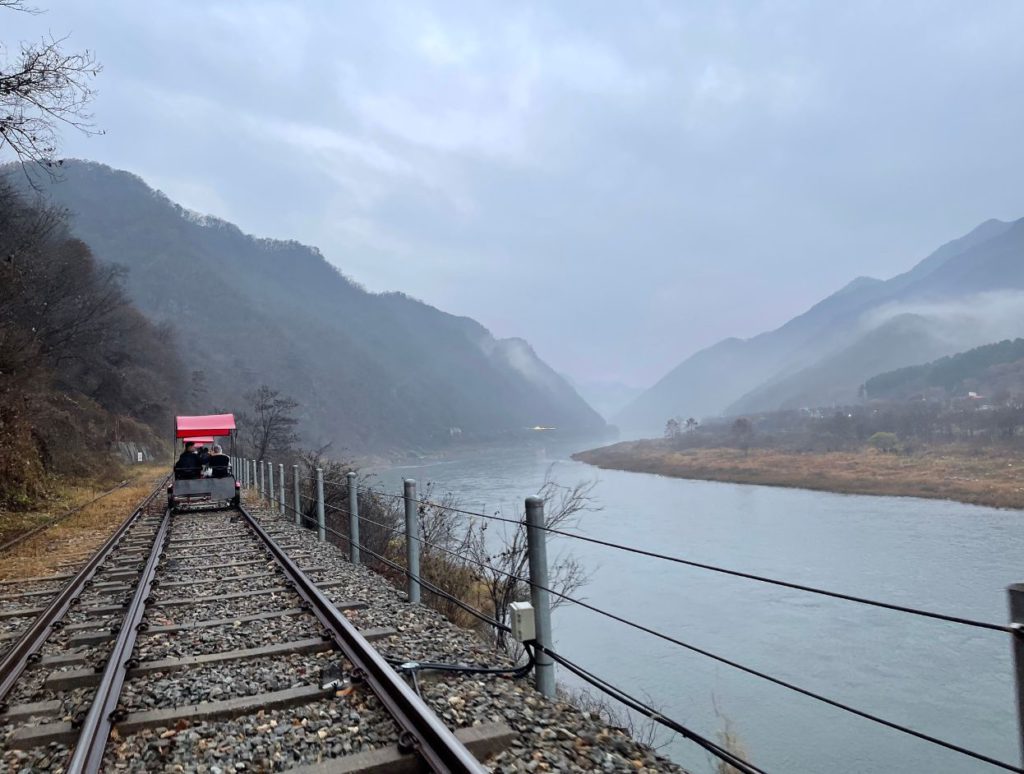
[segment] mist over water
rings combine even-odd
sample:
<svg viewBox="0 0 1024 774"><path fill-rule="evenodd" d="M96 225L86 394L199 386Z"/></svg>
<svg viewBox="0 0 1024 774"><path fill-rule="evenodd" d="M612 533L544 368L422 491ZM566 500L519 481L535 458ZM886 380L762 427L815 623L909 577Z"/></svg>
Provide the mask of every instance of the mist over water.
<svg viewBox="0 0 1024 774"><path fill-rule="evenodd" d="M443 461L378 471L380 483L395 492L405 476L434 484L435 493L454 491L465 509L514 514L550 473L562 485L597 477L596 497L601 510L583 515L579 531L590 536L804 584L997 623L1006 621L1005 586L1019 579L1024 538L1015 512L930 500L872 497L672 479L646 474L596 470L568 458L581 444L552 443L483 450ZM581 595L586 601L723 656L894 721L1012 763L1017 757L1009 643L1005 635L928 620L660 562L569 539L552 539L549 552L571 551L592 573ZM753 762L772 772L989 772L992 768L829 707L568 604L553 614L558 651L634 694L650 697L664 712L712 738L729 718ZM713 770L700 748L677 738L664 752L697 773Z"/></svg>

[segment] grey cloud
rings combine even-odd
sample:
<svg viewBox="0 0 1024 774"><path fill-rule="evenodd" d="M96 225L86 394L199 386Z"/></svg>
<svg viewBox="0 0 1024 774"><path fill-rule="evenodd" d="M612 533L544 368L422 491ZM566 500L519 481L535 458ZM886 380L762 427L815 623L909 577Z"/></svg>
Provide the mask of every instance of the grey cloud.
<svg viewBox="0 0 1024 774"><path fill-rule="evenodd" d="M1018 41L1024 10L1018 3L897 5L884 3L489 3L177 2L84 4L53 0L45 17L6 17L5 39L71 30L73 45L94 47L105 65L95 114L108 135L88 141L68 135L66 151L138 172L186 206L229 218L250 232L311 242L352 277L375 290L400 289L456 313L473 315L500 336L523 336L553 365L576 378L648 383L695 349L728 335L749 335L778 324L859 274L891 276L986 218L1024 215L1020 178L1024 105L1012 98L1024 60Z"/></svg>

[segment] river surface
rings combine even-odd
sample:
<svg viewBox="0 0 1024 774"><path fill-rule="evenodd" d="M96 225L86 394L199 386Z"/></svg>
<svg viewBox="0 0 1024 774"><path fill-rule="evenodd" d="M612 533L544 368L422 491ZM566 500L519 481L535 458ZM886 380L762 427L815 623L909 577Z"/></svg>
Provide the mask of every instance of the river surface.
<svg viewBox="0 0 1024 774"><path fill-rule="evenodd" d="M396 492L403 477L434 483L434 494L452 491L465 509L516 515L548 474L561 484L597 479L593 494L601 510L584 514L577 531L594 537L785 580L996 623L1006 622L1005 586L1024 579L1024 524L1020 513L934 500L844 495L790 489L683 480L639 473L600 470L571 460L570 454L588 444L553 441L511 448L478 450L440 462L378 470L379 483ZM1018 763L1010 648L1006 635L859 605L655 560L565 538L551 540L548 554L571 552L591 574L581 594L588 602L697 646L856 707L1013 764ZM729 721L751 761L771 772L991 772L999 769L885 728L629 628L572 604L554 611L556 650L616 685L649 699L667 715L714 739ZM692 743L676 738L662 752L696 773L713 771L706 754ZM562 670L558 681L575 684Z"/></svg>

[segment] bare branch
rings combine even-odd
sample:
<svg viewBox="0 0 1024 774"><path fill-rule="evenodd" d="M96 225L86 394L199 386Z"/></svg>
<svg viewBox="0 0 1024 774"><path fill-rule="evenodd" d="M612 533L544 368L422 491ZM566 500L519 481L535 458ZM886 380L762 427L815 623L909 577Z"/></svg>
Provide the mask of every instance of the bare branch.
<svg viewBox="0 0 1024 774"><path fill-rule="evenodd" d="M92 122L88 107L95 95L90 82L102 69L90 50L68 53L61 48L68 38L43 38L39 43L21 43L19 53L13 60L0 65L0 150L8 148L23 165L32 164L51 173L58 165L59 129L63 124L88 135L101 134ZM36 11L19 0L0 0L0 6L31 13Z"/></svg>

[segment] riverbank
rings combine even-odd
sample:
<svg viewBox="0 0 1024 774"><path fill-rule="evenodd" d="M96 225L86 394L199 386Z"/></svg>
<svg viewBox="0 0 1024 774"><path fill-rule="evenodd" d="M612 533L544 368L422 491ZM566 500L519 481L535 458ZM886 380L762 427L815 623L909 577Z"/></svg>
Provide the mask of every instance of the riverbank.
<svg viewBox="0 0 1024 774"><path fill-rule="evenodd" d="M1002 508L1024 508L1024 453L1011 449L956 446L937 447L909 455L884 454L872 449L848 452L802 453L752 449L746 454L738 449L724 448L675 450L660 440L642 440L615 444L572 454L573 459L601 468L650 473L679 478L797 488L853 494L934 498Z"/></svg>

